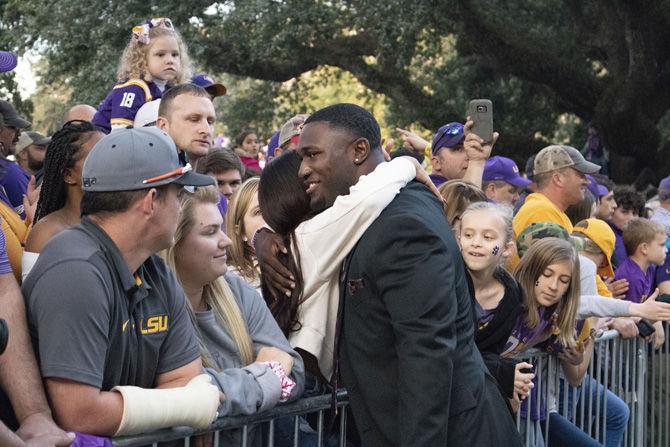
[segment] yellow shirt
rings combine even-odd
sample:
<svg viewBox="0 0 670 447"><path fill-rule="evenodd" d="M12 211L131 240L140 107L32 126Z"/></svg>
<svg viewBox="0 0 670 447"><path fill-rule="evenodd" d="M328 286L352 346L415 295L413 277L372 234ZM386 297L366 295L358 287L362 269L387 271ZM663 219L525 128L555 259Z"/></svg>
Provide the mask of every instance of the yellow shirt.
<svg viewBox="0 0 670 447"><path fill-rule="evenodd" d="M566 214L562 211L542 193L533 193L528 195L523 205L513 219L513 230L515 239L529 226L534 223L545 222L551 222L562 226L571 234L573 229L572 223ZM509 258L507 265L510 272L519 264L519 258L516 253Z"/></svg>
<svg viewBox="0 0 670 447"><path fill-rule="evenodd" d="M4 202L0 201L0 217L2 230L5 236L7 253L12 270L19 284L21 280L21 270L23 250L23 244L27 236L28 231L27 226L18 214Z"/></svg>

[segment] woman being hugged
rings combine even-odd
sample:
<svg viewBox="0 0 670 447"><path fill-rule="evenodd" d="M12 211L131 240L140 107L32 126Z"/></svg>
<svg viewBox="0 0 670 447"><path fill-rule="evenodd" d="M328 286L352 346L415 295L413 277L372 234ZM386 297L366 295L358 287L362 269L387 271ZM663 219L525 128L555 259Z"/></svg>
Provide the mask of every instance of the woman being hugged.
<svg viewBox="0 0 670 447"><path fill-rule="evenodd" d="M117 74L117 83L102 102L92 121L107 133L114 129L132 126L136 113L143 104L159 98L168 87L189 81L191 74L191 64L185 43L168 18L154 18L140 25L133 27L131 37L122 55Z"/></svg>

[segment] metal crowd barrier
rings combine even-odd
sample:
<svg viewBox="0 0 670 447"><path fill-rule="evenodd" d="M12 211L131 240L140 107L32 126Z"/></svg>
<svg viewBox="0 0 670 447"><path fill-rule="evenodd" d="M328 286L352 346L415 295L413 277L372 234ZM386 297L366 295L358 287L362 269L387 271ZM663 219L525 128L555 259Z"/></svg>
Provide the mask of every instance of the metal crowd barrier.
<svg viewBox="0 0 670 447"><path fill-rule="evenodd" d="M606 445L608 433L618 428L623 432L620 445L628 447L670 447L670 334L666 325L666 341L659 351L654 351L648 343L638 337L625 340L621 339L616 331L607 331L594 342L594 354L580 387L571 387L561 372L560 362L553 356L537 350L530 350L519 358L534 365L536 377L533 391L516 415L517 426L527 447L550 447L560 423L570 422L601 445ZM303 399L257 415L219 418L207 431L199 431L186 427L177 427L131 437L113 438L113 445L119 447L170 445L190 446L198 435L211 434L215 445L268 446L356 446L347 437L348 399L344 390L338 394L338 417L334 428L327 434L331 402L329 395ZM280 422L285 433L287 424L291 433L280 441L276 436ZM235 433L235 442L231 443L230 433Z"/></svg>

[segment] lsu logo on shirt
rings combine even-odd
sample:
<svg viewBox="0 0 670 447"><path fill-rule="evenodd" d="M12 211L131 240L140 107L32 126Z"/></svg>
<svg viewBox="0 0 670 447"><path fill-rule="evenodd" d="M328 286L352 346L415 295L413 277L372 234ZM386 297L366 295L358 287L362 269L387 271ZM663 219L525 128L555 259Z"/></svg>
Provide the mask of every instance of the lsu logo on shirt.
<svg viewBox="0 0 670 447"><path fill-rule="evenodd" d="M168 315L159 315L140 320L140 330L141 334L145 335L158 333L167 331L169 326L168 323ZM130 322L128 319L122 326L122 332L125 332ZM135 324L132 324L132 328L135 329Z"/></svg>

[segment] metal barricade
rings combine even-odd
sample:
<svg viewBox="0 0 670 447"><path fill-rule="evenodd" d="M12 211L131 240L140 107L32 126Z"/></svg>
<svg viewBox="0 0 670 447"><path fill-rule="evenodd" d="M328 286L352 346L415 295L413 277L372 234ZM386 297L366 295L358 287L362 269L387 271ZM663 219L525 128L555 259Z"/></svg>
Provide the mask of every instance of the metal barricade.
<svg viewBox="0 0 670 447"><path fill-rule="evenodd" d="M337 396L338 418L330 433L326 432L330 421L331 395L326 395L302 399L292 403L278 406L269 411L250 416L221 417L215 421L208 430L197 430L187 427L176 427L134 436L118 437L111 440L115 447L157 446L164 443L170 446L178 446L189 447L196 436L209 434L213 435L213 445L239 445L243 447L258 445L275 446L276 422L290 418L292 434L290 444L298 447L305 436L310 435L314 438L311 444L343 447L347 445L346 441L348 406L348 399L345 391L340 391ZM303 431L306 423L303 417L314 416L314 428L309 432ZM223 442L223 438L230 439L232 433L237 440L235 443Z"/></svg>
<svg viewBox="0 0 670 447"><path fill-rule="evenodd" d="M561 424L572 424L602 445L606 445L608 433L623 432L621 445L629 447L670 447L670 335L666 324L666 340L661 349L655 352L648 343L638 337L625 340L621 339L616 331L608 331L594 341L594 353L582 383L579 387L570 386L562 373L560 363L554 356L532 349L518 358L534 365L536 376L534 390L516 414L517 425L527 447L551 446L551 439ZM313 437L309 445L328 446L348 446L347 431L348 398L344 390L338 393L338 419L335 427L327 434L331 399L329 395L303 399L257 415L218 418L209 430L199 431L186 427L177 427L131 437L113 438L113 445L119 447L131 447L151 445L172 441L169 445L190 446L194 436L213 433L215 445L276 445L275 436L280 422L285 431L287 418L290 418L291 445L300 446L307 435ZM235 443L219 442L233 433L237 435ZM310 429L304 418L310 415ZM262 433L262 441L257 438Z"/></svg>
<svg viewBox="0 0 670 447"><path fill-rule="evenodd" d="M534 365L536 376L534 390L517 414L517 424L527 447L543 446L551 447L551 439L559 435L558 431L567 424L573 424L586 435L603 445L607 443L607 436L623 436L621 445L635 447L645 445L647 410L647 362L649 346L644 340L637 338L621 340L616 331L607 331L594 342L594 353L580 387L570 386L561 369L560 362L552 355L533 349L525 353L519 358ZM667 365L660 376L668 383L668 370ZM658 419L667 425L667 417Z"/></svg>

